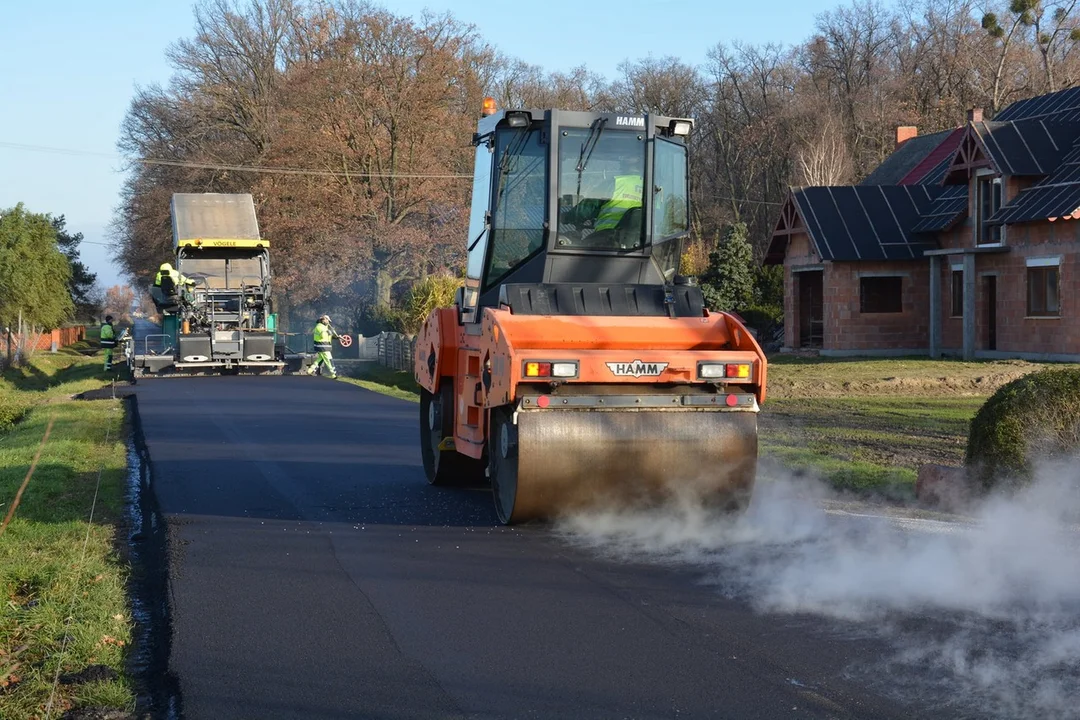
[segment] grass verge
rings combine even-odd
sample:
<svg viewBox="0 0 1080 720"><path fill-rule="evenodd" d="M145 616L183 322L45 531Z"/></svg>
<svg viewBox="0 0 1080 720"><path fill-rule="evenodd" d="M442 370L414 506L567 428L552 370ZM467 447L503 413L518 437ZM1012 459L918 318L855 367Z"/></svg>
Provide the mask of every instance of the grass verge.
<svg viewBox="0 0 1080 720"><path fill-rule="evenodd" d="M361 363L347 366L341 362L339 369L339 379L364 388L400 399L419 403L419 394L420 388L411 372L399 372L374 363Z"/></svg>
<svg viewBox="0 0 1080 720"><path fill-rule="evenodd" d="M6 372L0 378L0 405L23 408L21 420L0 434L0 516L6 516L52 418L52 432L11 521L0 538L0 718L30 718L61 715L70 708L94 706L133 710L135 693L124 675L124 656L132 633L126 593L126 570L116 537L116 528L123 515L126 466L122 408L118 400L78 401L72 395L105 385L99 359L73 351L38 355L28 367ZM106 666L89 682L56 682L58 672L65 680L91 666Z"/></svg>

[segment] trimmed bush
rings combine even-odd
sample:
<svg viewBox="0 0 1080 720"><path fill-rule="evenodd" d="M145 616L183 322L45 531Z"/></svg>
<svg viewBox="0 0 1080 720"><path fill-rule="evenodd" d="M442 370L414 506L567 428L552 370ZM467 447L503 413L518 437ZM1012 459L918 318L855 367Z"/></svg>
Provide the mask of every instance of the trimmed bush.
<svg viewBox="0 0 1080 720"><path fill-rule="evenodd" d="M971 421L966 462L973 476L988 490L1000 483L1023 484L1031 480L1035 461L1059 459L1077 450L1080 445L1080 369L1053 369L1033 373L1003 386L986 402Z"/></svg>

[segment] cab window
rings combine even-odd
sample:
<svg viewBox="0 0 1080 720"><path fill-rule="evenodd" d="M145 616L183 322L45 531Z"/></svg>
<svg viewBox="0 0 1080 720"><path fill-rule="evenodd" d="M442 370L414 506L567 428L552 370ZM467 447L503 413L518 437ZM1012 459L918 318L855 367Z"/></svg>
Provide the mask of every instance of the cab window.
<svg viewBox="0 0 1080 720"><path fill-rule="evenodd" d="M641 133L609 129L598 123L591 128L565 128L559 134L559 232L556 243L561 247L622 250L639 248L643 241L643 227L644 175L646 144Z"/></svg>
<svg viewBox="0 0 1080 720"><path fill-rule="evenodd" d="M487 256L484 291L497 284L508 274L541 250L544 245L547 195L546 188L546 166L547 148L541 144L541 130L524 128L501 130L496 139L496 165L495 208L491 233L491 246Z"/></svg>
<svg viewBox="0 0 1080 720"><path fill-rule="evenodd" d="M476 149L474 168L474 178L471 196L471 205L468 238L467 278L479 281L483 268L483 263L488 240L487 214L490 207L492 149L487 142L481 142Z"/></svg>
<svg viewBox="0 0 1080 720"><path fill-rule="evenodd" d="M687 149L685 145L657 138L655 142L654 167L654 191L653 232L654 242L687 232L688 228L688 210Z"/></svg>

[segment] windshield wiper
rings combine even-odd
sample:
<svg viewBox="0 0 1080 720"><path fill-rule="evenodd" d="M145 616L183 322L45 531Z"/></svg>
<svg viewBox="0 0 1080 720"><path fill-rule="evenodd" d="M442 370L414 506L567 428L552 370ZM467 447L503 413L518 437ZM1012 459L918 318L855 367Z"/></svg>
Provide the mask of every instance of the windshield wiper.
<svg viewBox="0 0 1080 720"><path fill-rule="evenodd" d="M579 155L579 161L577 167L577 197L580 197L583 173L593 152L597 146L606 118L600 118L595 121L590 129L589 135L582 145Z"/></svg>
<svg viewBox="0 0 1080 720"><path fill-rule="evenodd" d="M532 129L526 127L520 129L512 141L507 147L500 161L499 168L499 183L496 189L496 207L497 207L505 188L507 176L511 173L510 166L512 160L517 158L524 146L526 140Z"/></svg>

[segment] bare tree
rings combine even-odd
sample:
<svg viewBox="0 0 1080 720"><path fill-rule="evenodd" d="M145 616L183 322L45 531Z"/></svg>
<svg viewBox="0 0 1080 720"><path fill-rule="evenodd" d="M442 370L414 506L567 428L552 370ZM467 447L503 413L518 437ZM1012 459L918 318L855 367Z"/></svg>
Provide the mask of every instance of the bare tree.
<svg viewBox="0 0 1080 720"><path fill-rule="evenodd" d="M805 186L832 186L844 184L851 179L851 162L841 122L833 115L825 114L818 117L813 124L808 123L799 130L800 147L797 152L796 168L798 184Z"/></svg>

